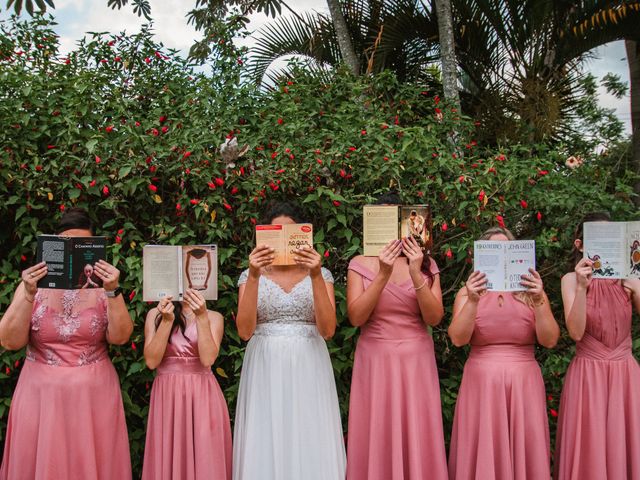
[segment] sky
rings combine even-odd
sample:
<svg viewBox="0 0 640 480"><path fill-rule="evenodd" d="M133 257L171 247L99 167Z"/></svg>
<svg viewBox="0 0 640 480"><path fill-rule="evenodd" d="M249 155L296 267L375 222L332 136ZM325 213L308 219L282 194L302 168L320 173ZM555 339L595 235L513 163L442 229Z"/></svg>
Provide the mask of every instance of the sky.
<svg viewBox="0 0 640 480"><path fill-rule="evenodd" d="M132 9L129 5L121 10L113 10L107 7L107 0L54 0L56 8L52 12L58 24L56 30L60 37L62 51L67 52L73 49L77 41L87 32L105 32L118 33L125 31L132 33L137 31L146 20L133 13ZM177 49L186 54L193 42L199 35L191 25L187 25L186 14L195 5L195 0L150 0L155 33L158 40L167 47ZM629 77L624 42L618 41L599 48L594 52L596 58L588 61L585 68L599 78L610 72L618 75L627 83ZM630 118L630 101L628 95L619 100L608 94L601 86L599 100L602 106L615 109L617 115L625 124L627 132L631 133ZM316 10L327 12L326 3L315 0L290 0L289 5L298 12ZM267 20L264 15L257 14L251 17L250 30L257 31ZM7 18L8 13L5 8L6 0L0 0L0 19ZM242 42L251 45L251 36Z"/></svg>

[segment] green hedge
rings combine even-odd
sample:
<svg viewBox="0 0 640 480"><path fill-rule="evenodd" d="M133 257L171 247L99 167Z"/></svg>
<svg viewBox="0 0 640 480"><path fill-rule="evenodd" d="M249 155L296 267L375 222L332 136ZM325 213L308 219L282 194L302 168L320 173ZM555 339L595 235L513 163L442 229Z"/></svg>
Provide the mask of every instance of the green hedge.
<svg viewBox="0 0 640 480"><path fill-rule="evenodd" d="M22 270L34 262L36 234L51 232L63 209L75 205L87 208L97 223L97 233L111 238L110 258L123 272L122 283L136 327L129 346L111 348L111 356L121 378L135 473L140 471L152 372L145 368L142 356L144 314L150 307L141 300L141 254L144 243L212 242L219 244L220 300L210 306L224 314L228 328L215 369L233 415L244 347L235 330L233 321L237 298L236 281L253 246L253 223L268 200L292 197L306 206L315 220L315 243L335 277L339 324L336 336L329 342L344 421L347 414L350 374L357 333L346 319L345 280L347 261L361 250L361 207L378 193L396 188L406 202L428 203L433 206L435 246L432 254L441 268L446 318L434 333L441 382L445 432L449 432L466 350L453 347L445 334L453 298L471 269L471 245L484 229L503 221L522 238L536 238L539 264L554 309L560 318L559 278L566 270L566 258L575 224L586 211L607 209L618 219L638 218L629 197L631 179L613 163L586 157L584 165L572 171L563 164L571 151L534 144L487 148L476 145L473 139L479 125L455 112L424 86L399 83L391 74L355 79L341 72L324 81L301 72L266 92L237 84L238 71L227 64L208 75L198 74L182 59L153 42L147 31L131 36L92 36L67 58L57 56L57 40L46 20L37 19L29 23L6 23L0 36L0 217L4 226L0 231L0 311L6 310ZM556 430L552 411L558 408L562 377L574 350L566 335L554 351L538 351L549 394L551 429ZM0 353L0 436L4 436L8 407L25 352ZM236 159L221 153L219 146L227 138L235 138L248 152Z"/></svg>

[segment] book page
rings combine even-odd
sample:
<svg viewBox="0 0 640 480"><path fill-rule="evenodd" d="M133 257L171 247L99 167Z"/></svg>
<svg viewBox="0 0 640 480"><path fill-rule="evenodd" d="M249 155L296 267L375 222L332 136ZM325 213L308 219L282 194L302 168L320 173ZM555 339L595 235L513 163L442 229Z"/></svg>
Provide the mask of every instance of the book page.
<svg viewBox="0 0 640 480"><path fill-rule="evenodd" d="M474 241L474 271L483 272L487 277L487 290L504 291L506 287L505 274L506 270L505 263L505 241L487 241Z"/></svg>
<svg viewBox="0 0 640 480"><path fill-rule="evenodd" d="M585 222L583 226L583 258L588 258L593 261L593 278L608 278L612 279L625 278L626 274L629 270L627 266L627 260L628 256L625 250L626 225L625 222Z"/></svg>
<svg viewBox="0 0 640 480"><path fill-rule="evenodd" d="M363 232L364 256L378 256L383 248L392 240L398 239L399 230L398 226L399 220L399 207L396 205L365 205L363 208Z"/></svg>
<svg viewBox="0 0 640 480"><path fill-rule="evenodd" d="M182 265L183 267L182 276L183 289L189 288L199 291L206 300L217 300L217 245L194 245L194 246L182 246Z"/></svg>
<svg viewBox="0 0 640 480"><path fill-rule="evenodd" d="M143 247L143 301L157 301L166 296L172 296L174 301L180 301L181 297L179 289L179 264L180 246L147 245Z"/></svg>
<svg viewBox="0 0 640 480"><path fill-rule="evenodd" d="M640 278L640 222L636 221L637 222L627 222L626 231L626 250L627 254L626 258L628 267L627 277L632 278Z"/></svg>
<svg viewBox="0 0 640 480"><path fill-rule="evenodd" d="M271 247L275 250L274 254L275 258L272 265L287 265L284 241L284 232L283 225L256 225L256 246L263 245L267 245Z"/></svg>
<svg viewBox="0 0 640 480"><path fill-rule="evenodd" d="M431 228L431 217L429 205L406 205L400 207L400 237L404 237L413 236L421 247L427 250L431 250L432 245Z"/></svg>
<svg viewBox="0 0 640 480"><path fill-rule="evenodd" d="M508 241L504 242L506 250L505 263L506 270L505 287L505 291L527 291L526 287L521 285L522 275L530 274L529 268L535 269L536 263L535 240L516 240L514 241Z"/></svg>
<svg viewBox="0 0 640 480"><path fill-rule="evenodd" d="M296 249L306 245L307 246L313 247L313 231L312 224L286 224L284 229L285 249L285 264L290 265L295 265L296 263L293 256L293 253Z"/></svg>
<svg viewBox="0 0 640 480"><path fill-rule="evenodd" d="M77 289L96 288L102 287L102 280L95 274L94 269L96 263L100 260L106 258L106 237L72 237L70 240L70 256L68 268L71 275L71 288Z"/></svg>

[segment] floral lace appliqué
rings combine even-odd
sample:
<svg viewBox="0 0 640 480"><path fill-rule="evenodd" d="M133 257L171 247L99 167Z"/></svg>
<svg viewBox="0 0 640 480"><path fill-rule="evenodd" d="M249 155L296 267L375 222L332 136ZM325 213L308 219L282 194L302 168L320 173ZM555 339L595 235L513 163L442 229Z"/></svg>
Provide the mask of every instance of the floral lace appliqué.
<svg viewBox="0 0 640 480"><path fill-rule="evenodd" d="M100 332L104 332L107 326L107 320L104 316L100 316L93 314L89 326L91 335L94 336Z"/></svg>
<svg viewBox="0 0 640 480"><path fill-rule="evenodd" d="M78 365L82 366L92 364L98 362L102 357L101 350L99 350L97 345L91 345L85 350L81 353L78 359Z"/></svg>
<svg viewBox="0 0 640 480"><path fill-rule="evenodd" d="M64 292L62 299L62 305L63 311L57 315L54 321L54 325L62 342L68 342L75 333L80 327L79 313L72 311L78 302L78 290L70 290Z"/></svg>
<svg viewBox="0 0 640 480"><path fill-rule="evenodd" d="M61 364L61 360L58 356L54 351L50 349L46 349L44 353L45 353L45 358L47 365L54 366L60 366Z"/></svg>

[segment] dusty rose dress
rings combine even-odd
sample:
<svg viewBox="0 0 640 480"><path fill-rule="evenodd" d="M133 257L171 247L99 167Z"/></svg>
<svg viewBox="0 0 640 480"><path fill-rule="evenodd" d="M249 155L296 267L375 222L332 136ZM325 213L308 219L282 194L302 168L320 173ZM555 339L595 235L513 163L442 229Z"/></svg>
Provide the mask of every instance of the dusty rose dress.
<svg viewBox="0 0 640 480"><path fill-rule="evenodd" d="M556 440L555 480L640 480L640 367L631 352L631 334L632 304L619 281L599 279L593 279L587 293L587 313L585 334L576 347L576 355L570 365L565 378L560 407Z"/></svg>
<svg viewBox="0 0 640 480"><path fill-rule="evenodd" d="M203 366L200 362L197 341L197 325L193 322L185 328L184 335L178 330L171 335L171 342L167 345L163 359L157 370L157 375L153 383L148 421L142 480L197 480L201 479L218 480L230 480L232 451L230 421L226 402L218 383L210 368Z"/></svg>
<svg viewBox="0 0 640 480"><path fill-rule="evenodd" d="M128 439L118 377L108 356L105 336L107 324L106 299L103 289L71 290L39 289L34 301L27 357L14 393L8 420L6 440L0 478L4 480L37 479L93 480L132 479Z"/></svg>
<svg viewBox="0 0 640 480"><path fill-rule="evenodd" d="M432 338L422 320L412 280L401 284L387 283L370 318L362 328L355 353L349 409L347 459L347 480L444 480L448 478L441 411L440 392ZM353 259L348 268L361 276L366 289L376 274ZM432 260L432 273L437 274L439 269Z"/></svg>
<svg viewBox="0 0 640 480"><path fill-rule="evenodd" d="M545 391L541 370L534 356L535 332L534 310L506 292L488 292L479 301L469 357L466 363L456 405L449 458L450 480L550 480L550 453L548 420L546 412Z"/></svg>

